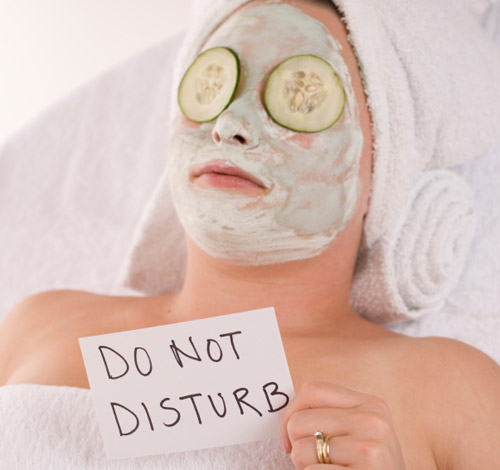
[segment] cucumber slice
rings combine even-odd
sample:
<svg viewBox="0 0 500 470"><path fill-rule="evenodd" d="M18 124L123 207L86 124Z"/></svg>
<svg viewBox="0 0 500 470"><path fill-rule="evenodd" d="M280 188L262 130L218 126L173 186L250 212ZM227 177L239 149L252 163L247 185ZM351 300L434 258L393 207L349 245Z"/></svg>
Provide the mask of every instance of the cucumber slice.
<svg viewBox="0 0 500 470"><path fill-rule="evenodd" d="M339 79L331 65L321 58L311 55L297 55L283 61L271 72L266 84L264 95L264 104L271 118L280 125L295 131L312 133L324 130L332 126L341 117L345 104L345 91Z"/></svg>
<svg viewBox="0 0 500 470"><path fill-rule="evenodd" d="M207 122L215 119L228 107L235 95L238 87L240 75L240 64L239 59L233 51L224 47L216 47L202 52L189 67L182 79L178 91L178 103L181 110L188 119L197 122Z"/></svg>

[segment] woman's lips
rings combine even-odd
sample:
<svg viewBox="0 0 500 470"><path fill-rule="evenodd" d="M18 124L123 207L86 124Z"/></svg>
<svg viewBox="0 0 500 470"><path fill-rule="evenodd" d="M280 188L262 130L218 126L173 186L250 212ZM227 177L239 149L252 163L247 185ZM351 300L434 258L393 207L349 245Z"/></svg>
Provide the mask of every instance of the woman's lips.
<svg viewBox="0 0 500 470"><path fill-rule="evenodd" d="M208 163L192 166L189 172L190 180L199 186L204 187L212 187L224 189L241 190L245 192L258 193L260 194L268 188L264 185L260 180L237 166L220 161L213 161Z"/></svg>

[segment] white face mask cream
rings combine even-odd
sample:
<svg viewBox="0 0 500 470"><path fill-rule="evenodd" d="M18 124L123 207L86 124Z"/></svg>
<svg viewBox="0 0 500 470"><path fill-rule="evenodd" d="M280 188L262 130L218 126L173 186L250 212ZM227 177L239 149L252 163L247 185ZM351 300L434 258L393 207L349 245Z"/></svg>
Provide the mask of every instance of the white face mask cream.
<svg viewBox="0 0 500 470"><path fill-rule="evenodd" d="M323 24L296 8L286 4L269 4L249 8L236 13L214 32L205 45L204 50L218 46L228 47L240 57L243 83L231 104L216 120L200 124L190 122L179 112L173 123L170 146L170 181L173 200L183 226L194 242L210 255L242 265L264 265L309 258L320 254L346 225L354 213L359 193L359 163L362 152L363 140L358 110L348 70L340 54L341 47ZM262 99L263 90L266 80L273 68L287 58L301 54L312 54L325 60L333 67L345 90L346 100L343 115L333 126L321 132L308 134L291 131L275 123L266 112Z"/></svg>

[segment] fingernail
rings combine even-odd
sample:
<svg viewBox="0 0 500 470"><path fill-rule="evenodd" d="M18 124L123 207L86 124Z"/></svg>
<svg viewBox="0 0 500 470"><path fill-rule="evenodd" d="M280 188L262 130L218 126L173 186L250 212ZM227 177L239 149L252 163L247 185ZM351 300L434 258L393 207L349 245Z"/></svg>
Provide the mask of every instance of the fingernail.
<svg viewBox="0 0 500 470"><path fill-rule="evenodd" d="M287 453L286 448L286 441L284 437L283 436L281 437L280 446L281 450L283 453Z"/></svg>

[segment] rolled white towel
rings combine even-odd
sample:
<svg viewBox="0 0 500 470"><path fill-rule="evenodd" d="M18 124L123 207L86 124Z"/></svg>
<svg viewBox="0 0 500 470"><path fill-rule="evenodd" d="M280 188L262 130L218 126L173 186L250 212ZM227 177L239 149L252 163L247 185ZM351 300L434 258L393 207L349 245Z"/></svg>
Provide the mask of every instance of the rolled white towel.
<svg viewBox="0 0 500 470"><path fill-rule="evenodd" d="M458 282L476 227L473 196L469 186L455 173L446 169L424 172L410 193L405 206L393 228L387 232L369 249L363 248L360 254L351 293L351 304L357 312L375 321L386 323L401 319L414 319L442 308L446 298Z"/></svg>

